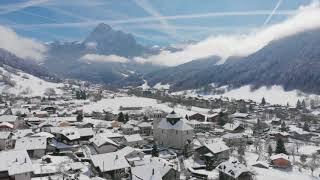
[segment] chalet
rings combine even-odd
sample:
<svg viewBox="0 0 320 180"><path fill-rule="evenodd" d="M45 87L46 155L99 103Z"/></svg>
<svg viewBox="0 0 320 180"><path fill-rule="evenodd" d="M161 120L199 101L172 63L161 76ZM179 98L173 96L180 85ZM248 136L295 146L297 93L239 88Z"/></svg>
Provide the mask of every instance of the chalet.
<svg viewBox="0 0 320 180"><path fill-rule="evenodd" d="M98 134L89 140L91 143L91 144L97 153L101 154L105 153L114 152L119 148L119 145L117 143L110 139L105 136L102 135L104 134Z"/></svg>
<svg viewBox="0 0 320 180"><path fill-rule="evenodd" d="M147 122L143 122L137 125L140 129L140 134L148 136L152 134L152 127L151 123Z"/></svg>
<svg viewBox="0 0 320 180"><path fill-rule="evenodd" d="M47 138L43 137L25 137L16 140L15 149L16 150L26 150L30 157L33 158L40 158L45 155L47 146Z"/></svg>
<svg viewBox="0 0 320 180"><path fill-rule="evenodd" d="M145 154L141 151L138 149L133 148L128 146L127 146L115 152L120 156L125 157L127 161L128 161L131 166L133 166L135 162L141 161L144 157Z"/></svg>
<svg viewBox="0 0 320 180"><path fill-rule="evenodd" d="M214 113L207 116L207 121L210 122L216 122L214 123L218 122L219 117L219 113Z"/></svg>
<svg viewBox="0 0 320 180"><path fill-rule="evenodd" d="M55 134L56 138L56 140L65 144L72 145L78 145L80 142L80 136L81 138L79 131L75 128L68 128L54 127L52 128L51 129L51 133Z"/></svg>
<svg viewBox="0 0 320 180"><path fill-rule="evenodd" d="M13 147L12 134L13 136L12 132L5 131L7 132L0 132L0 151L10 149Z"/></svg>
<svg viewBox="0 0 320 180"><path fill-rule="evenodd" d="M125 124L121 126L122 133L126 135L136 134L134 132L134 126L130 124Z"/></svg>
<svg viewBox="0 0 320 180"><path fill-rule="evenodd" d="M224 128L226 132L235 133L239 133L244 132L245 128L244 129L243 125L238 122L233 122L235 123L227 123L222 127Z"/></svg>
<svg viewBox="0 0 320 180"><path fill-rule="evenodd" d="M142 110L142 107L128 107L120 106L119 109L121 111L130 111L128 110L132 111L135 111Z"/></svg>
<svg viewBox="0 0 320 180"><path fill-rule="evenodd" d="M274 137L275 140L277 140L281 139L282 141L287 142L290 135L289 133L280 131L273 131L269 132L270 136L273 137Z"/></svg>
<svg viewBox="0 0 320 180"><path fill-rule="evenodd" d="M180 173L178 172L177 167L173 164L163 159L155 157L153 157L149 159L145 159L141 162L139 162L139 165L136 165L131 168L132 176L131 174L131 179L134 180L148 179L152 179L157 180L155 179L170 180L178 180L180 176Z"/></svg>
<svg viewBox="0 0 320 180"><path fill-rule="evenodd" d="M222 138L225 143L229 146L239 145L245 143L249 142L248 141L248 138L242 133L229 133L224 135L223 134Z"/></svg>
<svg viewBox="0 0 320 180"><path fill-rule="evenodd" d="M12 115L1 115L0 118L0 123L3 122L7 122L13 124L17 123L15 122L18 121L18 116Z"/></svg>
<svg viewBox="0 0 320 180"><path fill-rule="evenodd" d="M190 116L189 115L189 120L195 120L200 122L204 122L206 120L206 116L202 114L198 113L194 114Z"/></svg>
<svg viewBox="0 0 320 180"><path fill-rule="evenodd" d="M280 126L282 122L280 118L273 118L271 122L272 125L276 126Z"/></svg>
<svg viewBox="0 0 320 180"><path fill-rule="evenodd" d="M32 113L34 117L42 118L49 117L49 113L46 111L36 111L32 112Z"/></svg>
<svg viewBox="0 0 320 180"><path fill-rule="evenodd" d="M8 122L1 122L0 125L0 132L7 131L13 131L14 129L14 125Z"/></svg>
<svg viewBox="0 0 320 180"><path fill-rule="evenodd" d="M291 167L291 163L288 155L282 153L280 154L273 155L270 157L271 163L271 165L278 168L287 168Z"/></svg>
<svg viewBox="0 0 320 180"><path fill-rule="evenodd" d="M246 113L241 113L237 112L235 113L231 115L230 114L231 118L242 119L247 119L251 116L250 115Z"/></svg>
<svg viewBox="0 0 320 180"><path fill-rule="evenodd" d="M216 167L216 166L225 161L229 160L229 156L230 150L228 146L226 146L224 142L212 142L208 143L203 143L205 144L195 149L195 159L204 161L205 164L210 167L206 168L208 169Z"/></svg>
<svg viewBox="0 0 320 180"><path fill-rule="evenodd" d="M191 126L193 129L194 127L194 131L196 132L207 131L212 129L213 128L213 124L210 122L200 122L196 120L190 120L186 122L188 123L187 124Z"/></svg>
<svg viewBox="0 0 320 180"><path fill-rule="evenodd" d="M144 144L144 140L143 139L140 135L141 134L134 134L132 135L128 135L124 136L124 141L125 139L124 143L125 145L133 147L138 147L143 145Z"/></svg>
<svg viewBox="0 0 320 180"><path fill-rule="evenodd" d="M130 166L125 157L121 156L115 152L111 153L99 154L91 156L91 163L94 168L98 172L99 176L104 178L109 179L119 180L123 178L129 178Z"/></svg>
<svg viewBox="0 0 320 180"><path fill-rule="evenodd" d="M216 169L219 171L219 180L253 180L254 178L254 174L244 165L235 160L230 162L228 161L224 162L218 165Z"/></svg>
<svg viewBox="0 0 320 180"><path fill-rule="evenodd" d="M9 151L4 151L0 152L0 160L1 158L0 165L0 179L6 179L25 180L30 180L31 178L31 174L33 170L32 163L27 152L24 150L13 150Z"/></svg>
<svg viewBox="0 0 320 180"><path fill-rule="evenodd" d="M57 109L56 107L52 106L47 106L42 108L41 107L41 111L45 111L49 114L55 114Z"/></svg>

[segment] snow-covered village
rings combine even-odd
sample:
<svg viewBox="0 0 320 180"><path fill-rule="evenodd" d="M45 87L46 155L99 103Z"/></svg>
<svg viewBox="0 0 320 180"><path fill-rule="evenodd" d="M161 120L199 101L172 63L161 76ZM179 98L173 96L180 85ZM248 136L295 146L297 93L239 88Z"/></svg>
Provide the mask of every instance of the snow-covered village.
<svg viewBox="0 0 320 180"><path fill-rule="evenodd" d="M17 83L15 86L6 86L2 89L0 109L0 175L1 179L31 180L44 180L77 179L81 180L120 179L145 180L156 179L172 180L173 179L252 180L317 179L320 173L320 123L320 101L316 98L297 99L296 104L275 105L270 103L263 97L258 101L221 96L217 97L202 95L189 92L171 93L169 85L158 85L152 88L146 83L139 87L112 90L105 86L81 81L69 80L62 83L50 83L20 71L10 74L11 81ZM1 72L8 74L8 68L3 68ZM42 85L50 88L38 88Z"/></svg>
<svg viewBox="0 0 320 180"><path fill-rule="evenodd" d="M0 180L316 180L320 179L320 0L122 0L0 0Z"/></svg>

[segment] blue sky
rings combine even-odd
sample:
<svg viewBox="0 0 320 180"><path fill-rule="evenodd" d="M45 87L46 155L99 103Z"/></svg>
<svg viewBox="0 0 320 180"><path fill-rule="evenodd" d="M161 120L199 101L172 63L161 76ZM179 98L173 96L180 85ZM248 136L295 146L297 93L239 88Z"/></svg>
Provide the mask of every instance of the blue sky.
<svg viewBox="0 0 320 180"><path fill-rule="evenodd" d="M82 40L98 23L103 22L109 24L116 29L122 30L133 34L139 42L146 44L155 44L164 45L191 40L202 40L210 36L214 35L247 33L263 27L284 21L300 6L310 4L311 0L266 0L0 0L0 24L11 28L20 35L38 40L44 42L58 40L65 40L69 41ZM276 13L270 18L268 18L277 5Z"/></svg>

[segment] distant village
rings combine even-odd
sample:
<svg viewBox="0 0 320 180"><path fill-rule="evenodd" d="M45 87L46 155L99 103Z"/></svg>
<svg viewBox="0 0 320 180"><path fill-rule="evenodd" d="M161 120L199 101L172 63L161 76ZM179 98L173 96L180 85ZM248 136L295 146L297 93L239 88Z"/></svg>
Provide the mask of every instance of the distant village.
<svg viewBox="0 0 320 180"><path fill-rule="evenodd" d="M189 97L185 95L173 95L167 88L148 89L129 87L125 89L111 89L103 86L74 81L66 81L61 89L64 94L56 94L54 88L48 88L44 96L27 96L2 93L0 99L0 180L110 180L158 180L201 179L224 180L251 180L282 179L289 178L293 180L312 179L318 179L320 172L320 123L320 104L317 100L299 101L294 105L281 106L268 104L268 99L261 98L261 102L223 98L215 98Z"/></svg>

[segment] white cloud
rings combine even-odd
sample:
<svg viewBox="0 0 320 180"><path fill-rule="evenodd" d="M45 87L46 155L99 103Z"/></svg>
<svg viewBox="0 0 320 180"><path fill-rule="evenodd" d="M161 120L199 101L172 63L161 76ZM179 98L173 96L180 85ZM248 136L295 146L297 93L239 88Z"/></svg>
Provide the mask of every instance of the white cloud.
<svg viewBox="0 0 320 180"><path fill-rule="evenodd" d="M212 56L219 56L222 58L222 62L231 56L247 56L259 50L265 46L271 41L290 36L303 31L318 28L320 28L320 4L318 0L311 4L311 5L299 8L297 14L289 18L281 23L266 27L250 34L227 36L216 36L207 38L207 39L196 44L190 45L185 48L181 51L172 53L167 51L164 51L159 54L145 58L135 58L135 61L139 63L149 63L170 66L175 66L197 59Z"/></svg>
<svg viewBox="0 0 320 180"><path fill-rule="evenodd" d="M97 45L97 43L95 42L89 42L84 45L89 49L96 49Z"/></svg>
<svg viewBox="0 0 320 180"><path fill-rule="evenodd" d="M115 62L124 63L128 62L128 59L127 58L115 55L107 55L91 54L87 54L80 58L82 59L79 59L87 62Z"/></svg>
<svg viewBox="0 0 320 180"><path fill-rule="evenodd" d="M36 6L40 5L49 1L50 0L28 0L30 1L20 2L22 3L17 3L6 5L1 5L0 8L0 14L4 14L12 12L18 11L22 9L34 6Z"/></svg>
<svg viewBox="0 0 320 180"><path fill-rule="evenodd" d="M2 26L0 26L0 48L4 49L14 54L19 57L27 59L37 60L41 60L44 58L44 54L46 50L45 46L42 44L34 40L27 38L22 37L16 34L12 29Z"/></svg>

